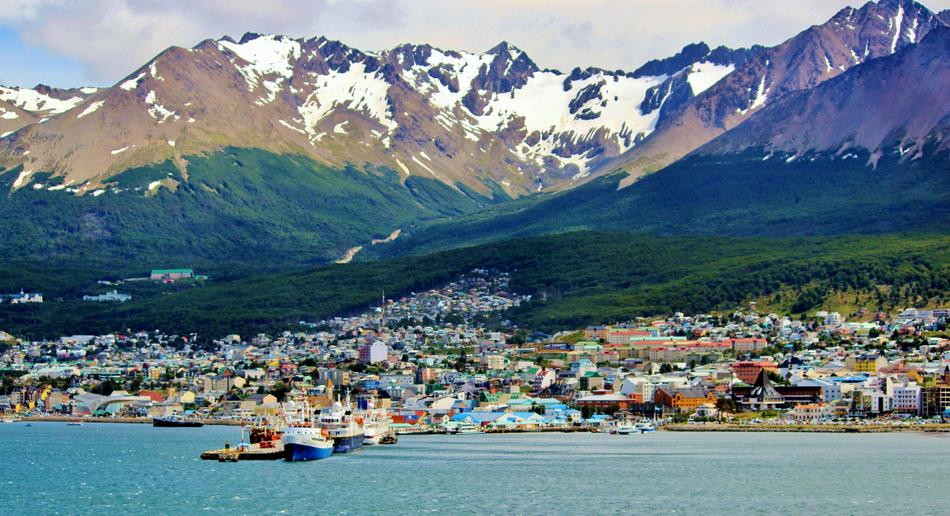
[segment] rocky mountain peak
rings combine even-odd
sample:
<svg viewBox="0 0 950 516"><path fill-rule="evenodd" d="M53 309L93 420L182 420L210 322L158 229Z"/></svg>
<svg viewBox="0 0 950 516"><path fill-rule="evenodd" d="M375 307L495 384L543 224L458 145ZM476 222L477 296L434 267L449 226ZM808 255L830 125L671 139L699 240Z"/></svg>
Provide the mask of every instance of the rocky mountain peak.
<svg viewBox="0 0 950 516"><path fill-rule="evenodd" d="M710 48L705 42L699 42L686 45L681 51L674 55L663 59L656 59L649 61L633 72L633 77L657 76L664 75L671 75L696 62L700 61L710 53Z"/></svg>

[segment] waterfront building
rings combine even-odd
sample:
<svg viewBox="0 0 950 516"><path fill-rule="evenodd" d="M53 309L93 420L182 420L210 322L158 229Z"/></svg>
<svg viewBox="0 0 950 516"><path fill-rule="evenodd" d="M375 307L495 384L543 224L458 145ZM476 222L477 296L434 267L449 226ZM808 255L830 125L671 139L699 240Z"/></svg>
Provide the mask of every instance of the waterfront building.
<svg viewBox="0 0 950 516"><path fill-rule="evenodd" d="M922 409L921 414L925 417L942 417L944 413L950 406L950 366L946 366L942 376L935 379L933 383L924 386L922 390Z"/></svg>
<svg viewBox="0 0 950 516"><path fill-rule="evenodd" d="M683 388L669 387L664 385L656 388L653 400L654 404L678 412L692 412L698 408L702 403L710 403L714 404L718 401L714 391L708 391L700 387L681 387Z"/></svg>
<svg viewBox="0 0 950 516"><path fill-rule="evenodd" d="M588 407L598 411L611 413L623 410L628 410L635 404L635 400L619 394L594 394L576 399L574 403L578 408Z"/></svg>
<svg viewBox="0 0 950 516"><path fill-rule="evenodd" d="M737 406L749 410L765 410L789 407L800 403L804 404L822 402L822 390L820 386L788 385L773 386L769 378L767 372L763 369L753 387L733 387L732 394L733 399Z"/></svg>

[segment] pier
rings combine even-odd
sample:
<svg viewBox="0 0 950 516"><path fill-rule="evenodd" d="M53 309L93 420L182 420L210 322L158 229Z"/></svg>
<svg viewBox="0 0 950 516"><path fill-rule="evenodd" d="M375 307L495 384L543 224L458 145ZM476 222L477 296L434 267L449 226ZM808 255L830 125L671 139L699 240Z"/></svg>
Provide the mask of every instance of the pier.
<svg viewBox="0 0 950 516"><path fill-rule="evenodd" d="M272 447L263 448L257 445L253 445L246 447L231 448L226 446L225 448L203 452L200 457L203 460L217 460L223 462L234 462L248 460L279 460L284 458L284 450L282 444L278 443Z"/></svg>

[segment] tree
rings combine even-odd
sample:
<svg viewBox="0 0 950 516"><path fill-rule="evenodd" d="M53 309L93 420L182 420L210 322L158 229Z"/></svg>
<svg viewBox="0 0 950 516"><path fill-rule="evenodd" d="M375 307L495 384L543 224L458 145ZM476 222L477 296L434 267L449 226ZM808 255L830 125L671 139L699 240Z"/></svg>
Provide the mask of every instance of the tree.
<svg viewBox="0 0 950 516"><path fill-rule="evenodd" d="M108 396L114 391L119 389L121 386L117 383L110 379L108 379L94 386L90 390L91 393L98 394Z"/></svg>
<svg viewBox="0 0 950 516"><path fill-rule="evenodd" d="M136 375L133 379L130 384L130 392L138 392L141 388L144 378L140 375Z"/></svg>
<svg viewBox="0 0 950 516"><path fill-rule="evenodd" d="M737 412L737 409L734 400L728 397L717 398L716 407L720 412L728 412L733 413Z"/></svg>
<svg viewBox="0 0 950 516"><path fill-rule="evenodd" d="M465 372L467 367L467 357L464 347L455 362L454 365L455 370L461 372Z"/></svg>
<svg viewBox="0 0 950 516"><path fill-rule="evenodd" d="M283 402L290 391L290 387L285 383L281 381L276 383L269 393L273 395L277 398L278 402Z"/></svg>

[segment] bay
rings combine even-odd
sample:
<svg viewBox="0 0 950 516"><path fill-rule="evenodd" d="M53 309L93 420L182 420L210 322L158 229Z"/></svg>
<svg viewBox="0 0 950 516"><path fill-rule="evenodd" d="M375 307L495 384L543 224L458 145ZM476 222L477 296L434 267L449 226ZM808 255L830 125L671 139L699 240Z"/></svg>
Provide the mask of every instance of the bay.
<svg viewBox="0 0 950 516"><path fill-rule="evenodd" d="M225 463L198 460L201 451L240 441L240 430L234 427L166 428L127 424L87 424L75 428L62 423L0 424L0 514L404 514L427 513L470 514L797 514L805 513L872 514L882 513L945 514L950 494L950 478L947 474L950 439L942 435L907 433L879 434L705 433L658 432L652 435L614 436L603 434L507 434L440 436L401 436L398 445L370 447L317 462L291 463L280 461Z"/></svg>

